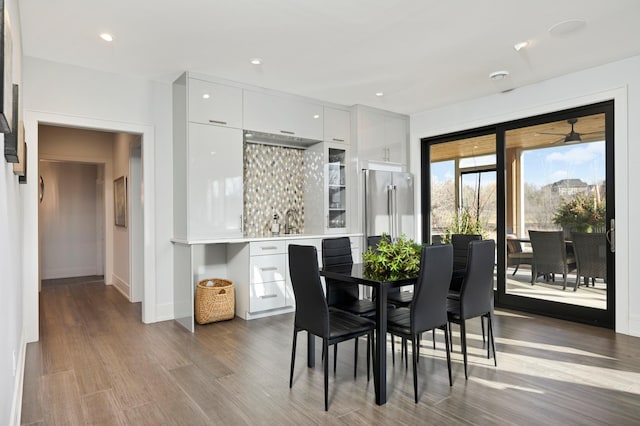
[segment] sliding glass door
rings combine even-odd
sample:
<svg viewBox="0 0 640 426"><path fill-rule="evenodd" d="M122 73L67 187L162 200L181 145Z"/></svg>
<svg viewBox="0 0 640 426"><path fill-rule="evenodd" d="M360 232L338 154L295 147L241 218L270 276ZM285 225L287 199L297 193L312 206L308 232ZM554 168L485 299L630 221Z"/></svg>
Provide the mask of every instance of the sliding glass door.
<svg viewBox="0 0 640 426"><path fill-rule="evenodd" d="M441 240L452 229L453 219L459 219L462 212L481 225L484 238L496 239L496 305L609 327L614 327L614 299L615 291L613 234L614 230L613 133L613 102L598 104L497 125L423 140L422 158L423 199L424 241Z"/></svg>

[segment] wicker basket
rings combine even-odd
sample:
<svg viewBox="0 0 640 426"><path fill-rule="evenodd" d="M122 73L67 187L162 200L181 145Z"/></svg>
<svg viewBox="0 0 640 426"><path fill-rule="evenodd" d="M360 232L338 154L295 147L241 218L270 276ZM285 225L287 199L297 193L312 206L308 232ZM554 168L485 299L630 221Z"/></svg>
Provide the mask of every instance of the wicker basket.
<svg viewBox="0 0 640 426"><path fill-rule="evenodd" d="M233 282L229 280L217 278L203 279L197 285L195 303L195 318L198 324L205 324L225 320L233 319L235 314L235 306ZM207 283L214 283L208 286Z"/></svg>

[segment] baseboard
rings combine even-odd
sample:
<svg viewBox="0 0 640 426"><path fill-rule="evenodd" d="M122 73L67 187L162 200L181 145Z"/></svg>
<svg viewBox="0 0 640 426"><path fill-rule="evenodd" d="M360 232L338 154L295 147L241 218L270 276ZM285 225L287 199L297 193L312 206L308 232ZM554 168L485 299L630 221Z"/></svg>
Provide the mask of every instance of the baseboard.
<svg viewBox="0 0 640 426"><path fill-rule="evenodd" d="M55 279L62 278L79 277L97 275L97 271L95 265L94 266L76 267L50 269L43 270L41 275L41 279Z"/></svg>
<svg viewBox="0 0 640 426"><path fill-rule="evenodd" d="M23 331L20 341L20 345L16 368L16 374L14 378L14 391L12 399L10 423L11 426L17 426L21 424L21 414L24 379L26 351L26 342L24 338L24 333Z"/></svg>
<svg viewBox="0 0 640 426"><path fill-rule="evenodd" d="M167 304L156 305L156 322L164 321L169 320L174 320L174 308L172 303Z"/></svg>
<svg viewBox="0 0 640 426"><path fill-rule="evenodd" d="M130 285L122 279L115 274L112 274L112 279L113 283L112 285L120 292L130 301Z"/></svg>
<svg viewBox="0 0 640 426"><path fill-rule="evenodd" d="M629 320L629 328L628 332L630 336L640 337L640 316L636 315L630 315Z"/></svg>

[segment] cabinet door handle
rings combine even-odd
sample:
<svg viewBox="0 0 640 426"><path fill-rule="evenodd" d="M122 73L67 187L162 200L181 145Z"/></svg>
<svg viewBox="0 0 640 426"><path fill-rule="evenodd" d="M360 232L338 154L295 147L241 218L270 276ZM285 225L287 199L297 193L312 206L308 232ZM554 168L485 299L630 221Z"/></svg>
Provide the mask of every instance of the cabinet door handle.
<svg viewBox="0 0 640 426"><path fill-rule="evenodd" d="M343 142L346 140L338 138L334 138L331 140L338 142Z"/></svg>
<svg viewBox="0 0 640 426"><path fill-rule="evenodd" d="M275 246L265 246L260 248L262 249L260 250L275 250L278 248Z"/></svg>
<svg viewBox="0 0 640 426"><path fill-rule="evenodd" d="M281 133L289 135L295 135L295 132L291 131L284 130L280 130L280 134Z"/></svg>
<svg viewBox="0 0 640 426"><path fill-rule="evenodd" d="M260 268L261 271L273 271L277 270L277 267L263 267L265 268Z"/></svg>
<svg viewBox="0 0 640 426"><path fill-rule="evenodd" d="M209 122L215 124L227 125L227 122L225 121L214 120L210 119Z"/></svg>
<svg viewBox="0 0 640 426"><path fill-rule="evenodd" d="M273 298L277 297L277 294L269 294L265 295L259 296L259 298L264 299Z"/></svg>

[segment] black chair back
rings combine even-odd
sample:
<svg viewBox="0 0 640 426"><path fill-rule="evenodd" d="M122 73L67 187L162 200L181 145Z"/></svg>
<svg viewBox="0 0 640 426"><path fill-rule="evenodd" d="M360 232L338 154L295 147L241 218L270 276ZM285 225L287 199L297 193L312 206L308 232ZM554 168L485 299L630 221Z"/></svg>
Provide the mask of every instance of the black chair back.
<svg viewBox="0 0 640 426"><path fill-rule="evenodd" d="M482 240L482 236L477 234L453 234L451 237L451 243L453 247L453 270L462 270L466 269L467 265L468 252L469 248L469 243L472 241Z"/></svg>
<svg viewBox="0 0 640 426"><path fill-rule="evenodd" d="M377 251L377 248L378 244L382 241L383 237L382 235L378 235L374 236L371 236L367 237L367 247L371 247L374 251ZM390 241L389 237L385 233L384 238L386 241Z"/></svg>
<svg viewBox="0 0 640 426"><path fill-rule="evenodd" d="M411 307L411 317L410 322L412 334L439 327L447 323L447 297L452 274L453 258L453 249L451 244L445 245L423 246L422 251L419 276L414 289L414 295Z"/></svg>
<svg viewBox="0 0 640 426"><path fill-rule="evenodd" d="M336 238L322 239L322 252L323 266L348 265L353 265L350 239L347 237L340 237ZM359 299L359 289L357 284L337 283L330 279L325 278L326 287L327 291L326 296L328 305L330 306L352 302Z"/></svg>
<svg viewBox="0 0 640 426"><path fill-rule="evenodd" d="M295 325L298 329L308 330L311 334L327 338L329 337L329 315L327 303L323 292L319 272L316 247L312 246L289 245L289 261L290 275L296 302Z"/></svg>
<svg viewBox="0 0 640 426"><path fill-rule="evenodd" d="M462 283L460 293L461 312L464 318L471 318L482 315L491 311L492 307L493 276L495 261L495 242L492 240L480 240L469 242L469 255L467 265L467 272Z"/></svg>

